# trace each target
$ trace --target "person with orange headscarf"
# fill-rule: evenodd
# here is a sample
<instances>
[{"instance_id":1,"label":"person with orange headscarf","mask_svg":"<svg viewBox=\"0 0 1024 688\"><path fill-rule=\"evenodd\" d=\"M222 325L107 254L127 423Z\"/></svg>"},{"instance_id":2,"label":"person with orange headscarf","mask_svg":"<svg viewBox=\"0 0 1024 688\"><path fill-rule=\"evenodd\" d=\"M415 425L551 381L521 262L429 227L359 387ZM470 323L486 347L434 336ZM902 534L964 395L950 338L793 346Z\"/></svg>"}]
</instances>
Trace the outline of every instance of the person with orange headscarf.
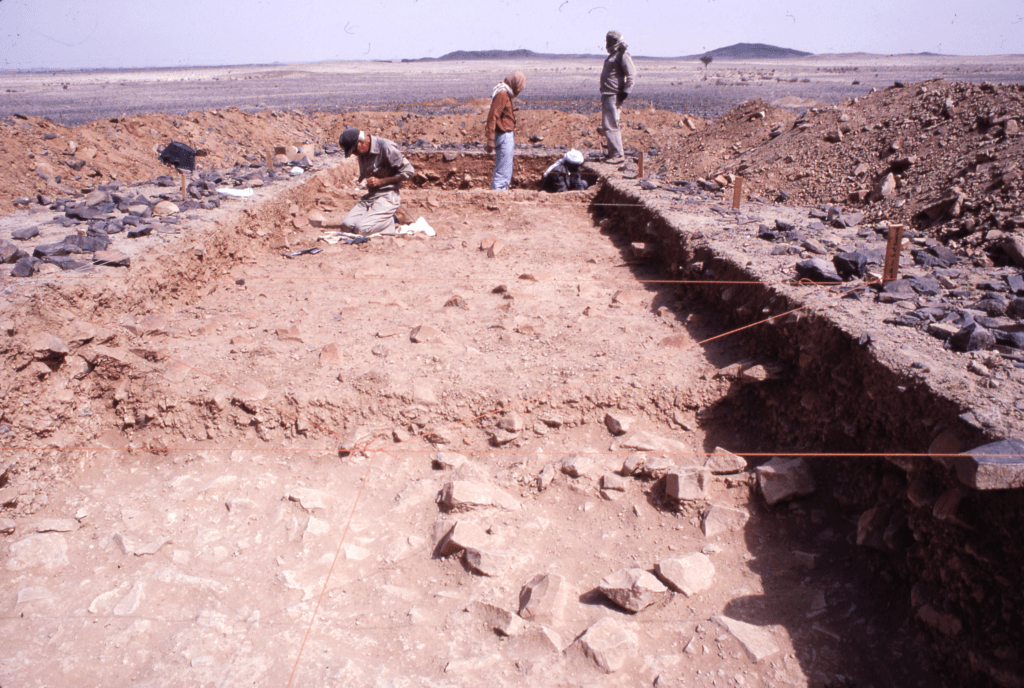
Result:
<instances>
[{"instance_id":1,"label":"person with orange headscarf","mask_svg":"<svg viewBox=\"0 0 1024 688\"><path fill-rule=\"evenodd\" d=\"M513 170L515 115L512 99L520 94L525 86L525 74L517 70L507 75L503 82L496 85L492 93L492 101L486 124L486 148L488 153L494 152L495 163L492 181L492 190L507 190L511 183Z\"/></svg>"}]
</instances>

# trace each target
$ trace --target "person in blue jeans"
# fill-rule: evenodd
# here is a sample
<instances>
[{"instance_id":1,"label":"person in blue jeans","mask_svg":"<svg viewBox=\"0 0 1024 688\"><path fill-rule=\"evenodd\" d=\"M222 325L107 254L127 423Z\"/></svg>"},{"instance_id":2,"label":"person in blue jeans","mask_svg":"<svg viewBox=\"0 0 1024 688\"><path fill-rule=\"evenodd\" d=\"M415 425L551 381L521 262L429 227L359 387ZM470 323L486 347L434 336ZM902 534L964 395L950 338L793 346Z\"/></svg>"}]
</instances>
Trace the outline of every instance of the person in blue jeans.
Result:
<instances>
[{"instance_id":1,"label":"person in blue jeans","mask_svg":"<svg viewBox=\"0 0 1024 688\"><path fill-rule=\"evenodd\" d=\"M486 124L486 149L488 153L494 152L495 164L492 182L492 190L507 190L511 183L513 170L515 115L512 99L520 94L525 86L525 74L517 70L507 75L503 82L496 85L493 91L491 105Z\"/></svg>"}]
</instances>

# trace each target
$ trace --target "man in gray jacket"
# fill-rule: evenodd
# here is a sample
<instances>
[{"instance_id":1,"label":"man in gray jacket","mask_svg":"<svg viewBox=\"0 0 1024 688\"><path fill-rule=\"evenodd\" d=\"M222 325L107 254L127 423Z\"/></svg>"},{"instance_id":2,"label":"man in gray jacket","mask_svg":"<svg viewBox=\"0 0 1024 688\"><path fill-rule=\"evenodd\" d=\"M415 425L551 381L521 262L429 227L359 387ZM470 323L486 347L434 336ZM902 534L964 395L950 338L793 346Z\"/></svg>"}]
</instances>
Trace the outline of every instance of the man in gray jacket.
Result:
<instances>
[{"instance_id":1,"label":"man in gray jacket","mask_svg":"<svg viewBox=\"0 0 1024 688\"><path fill-rule=\"evenodd\" d=\"M411 179L416 174L413 167L393 142L378 136L371 136L357 129L349 128L342 133L339 143L346 157L357 154L359 164L359 180L366 182L367 192L345 218L342 227L344 231L365 236L381 233L394 227L395 222L394 215L400 206L399 189L402 181Z\"/></svg>"},{"instance_id":2,"label":"man in gray jacket","mask_svg":"<svg viewBox=\"0 0 1024 688\"><path fill-rule=\"evenodd\" d=\"M604 63L600 80L600 90L602 97L602 124L608 143L608 152L604 162L615 164L624 163L624 152L621 134L619 128L620 106L627 97L633 85L636 72L634 64L620 33L616 31L609 31L606 37L606 48L609 54Z\"/></svg>"}]
</instances>

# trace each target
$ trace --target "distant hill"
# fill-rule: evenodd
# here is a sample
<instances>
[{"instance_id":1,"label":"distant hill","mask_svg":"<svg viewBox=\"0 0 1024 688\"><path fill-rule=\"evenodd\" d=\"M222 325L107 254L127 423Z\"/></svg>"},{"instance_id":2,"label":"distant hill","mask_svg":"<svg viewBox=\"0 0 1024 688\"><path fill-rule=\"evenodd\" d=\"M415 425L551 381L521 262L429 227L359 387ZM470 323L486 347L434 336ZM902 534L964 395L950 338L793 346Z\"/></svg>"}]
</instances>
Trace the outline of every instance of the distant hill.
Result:
<instances>
[{"instance_id":1,"label":"distant hill","mask_svg":"<svg viewBox=\"0 0 1024 688\"><path fill-rule=\"evenodd\" d=\"M754 43L738 43L733 45L694 55L687 57L695 59L706 56L718 59L728 60L761 59L784 59L804 57L812 55L812 53L779 47L766 44Z\"/></svg>"},{"instance_id":2,"label":"distant hill","mask_svg":"<svg viewBox=\"0 0 1024 688\"><path fill-rule=\"evenodd\" d=\"M436 58L403 59L402 62L434 61L500 60L516 60L536 58L543 59L573 59L603 57L594 55L580 54L555 54L539 53L525 49L515 50L491 50L469 51L461 50L451 52Z\"/></svg>"}]
</instances>

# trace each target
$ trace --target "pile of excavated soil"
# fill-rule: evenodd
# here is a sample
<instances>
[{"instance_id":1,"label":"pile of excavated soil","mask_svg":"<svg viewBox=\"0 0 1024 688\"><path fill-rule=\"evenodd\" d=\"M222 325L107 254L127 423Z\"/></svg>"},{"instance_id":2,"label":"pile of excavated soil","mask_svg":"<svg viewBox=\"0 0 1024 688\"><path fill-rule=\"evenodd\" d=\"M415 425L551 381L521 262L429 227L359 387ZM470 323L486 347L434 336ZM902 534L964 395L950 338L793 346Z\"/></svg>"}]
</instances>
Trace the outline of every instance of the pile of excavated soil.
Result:
<instances>
[{"instance_id":1,"label":"pile of excavated soil","mask_svg":"<svg viewBox=\"0 0 1024 688\"><path fill-rule=\"evenodd\" d=\"M901 223L941 241L979 266L1024 264L1019 230L1024 224L1019 163L1024 147L1020 124L1024 115L1024 88L1018 85L968 84L938 80L912 85L898 85L827 108L813 108L801 114L759 102L747 103L705 128L698 137L668 139L664 153L667 176L684 180L727 173L743 176L747 193L775 199L781 195L791 203L810 206L833 204L865 210L867 222Z\"/></svg>"},{"instance_id":2,"label":"pile of excavated soil","mask_svg":"<svg viewBox=\"0 0 1024 688\"><path fill-rule=\"evenodd\" d=\"M1024 224L1019 163L1024 141L1020 135L1024 89L1017 85L969 84L936 80L920 84L898 85L832 106L801 111L749 101L715 122L649 107L633 109L627 101L623 119L627 149L646 153L649 173L667 181L743 176L745 193L805 205L835 204L864 209L868 221L902 223L938 239L980 267L1024 261L1018 231ZM273 146L311 144L331 150L344 126L357 126L390 138L404 146L426 149L436 146L477 149L483 141L482 125L488 103L485 98L460 103L448 98L407 112L355 111L343 114L306 114L296 111L242 112L234 108L179 116L148 114L98 121L70 129L42 119L17 116L0 121L0 188L5 189L0 211L11 211L14 200L59 197L115 179L127 183L153 179L168 172L157 153L173 139L209 152L203 166L260 165ZM524 146L575 147L594 153L600 152L599 116L552 110L521 110L517 141ZM432 106L440 115L425 114Z\"/></svg>"}]
</instances>

